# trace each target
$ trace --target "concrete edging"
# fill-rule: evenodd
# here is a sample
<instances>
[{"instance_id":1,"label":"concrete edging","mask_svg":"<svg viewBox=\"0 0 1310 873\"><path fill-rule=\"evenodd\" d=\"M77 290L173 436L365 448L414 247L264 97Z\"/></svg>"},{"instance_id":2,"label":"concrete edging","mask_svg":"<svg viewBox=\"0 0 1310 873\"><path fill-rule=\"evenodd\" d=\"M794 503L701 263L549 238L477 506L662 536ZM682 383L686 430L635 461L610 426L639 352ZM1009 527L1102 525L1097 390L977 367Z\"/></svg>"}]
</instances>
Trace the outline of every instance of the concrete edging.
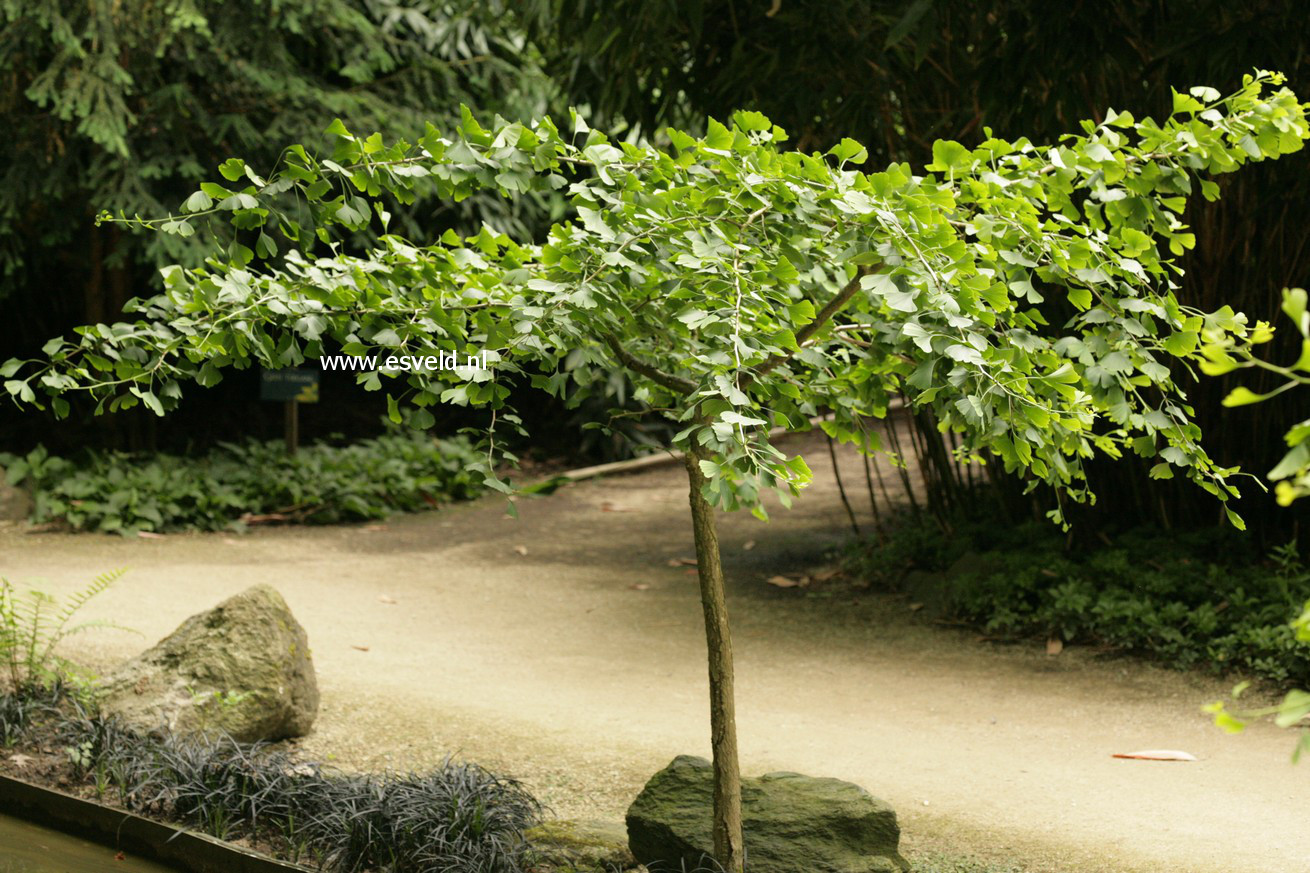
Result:
<instances>
[{"instance_id":1,"label":"concrete edging","mask_svg":"<svg viewBox=\"0 0 1310 873\"><path fill-rule=\"evenodd\" d=\"M0 774L0 812L87 839L192 873L312 873L311 868L276 860L196 832L144 818L138 815Z\"/></svg>"}]
</instances>

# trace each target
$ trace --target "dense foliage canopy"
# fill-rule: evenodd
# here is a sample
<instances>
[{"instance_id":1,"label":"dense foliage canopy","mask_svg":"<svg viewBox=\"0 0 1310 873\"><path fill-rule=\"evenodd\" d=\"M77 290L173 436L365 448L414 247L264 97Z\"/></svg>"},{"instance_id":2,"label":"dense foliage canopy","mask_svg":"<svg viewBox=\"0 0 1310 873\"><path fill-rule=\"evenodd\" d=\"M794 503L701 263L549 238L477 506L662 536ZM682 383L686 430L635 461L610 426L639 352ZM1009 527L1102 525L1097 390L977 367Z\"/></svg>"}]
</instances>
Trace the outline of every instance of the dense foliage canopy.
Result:
<instances>
[{"instance_id":1,"label":"dense foliage canopy","mask_svg":"<svg viewBox=\"0 0 1310 873\"><path fill-rule=\"evenodd\" d=\"M111 409L143 404L160 413L177 403L183 381L216 382L225 365L291 366L336 346L353 355L488 350L493 369L428 373L379 368L360 376L371 388L402 378L417 427L431 424L430 407L440 402L489 406L495 420L507 420L505 375L526 373L552 393L564 394L620 366L634 374L641 399L679 421L719 458L709 468L720 503L757 505L761 490L803 484L806 470L767 444L765 424L799 425L822 407L835 411L834 434L876 449L857 416L883 414L893 391L904 390L966 438L964 452L984 452L1083 499L1082 465L1091 455L1130 452L1156 459L1155 476L1180 469L1222 500L1234 492L1229 469L1210 461L1166 361L1196 354L1202 330L1238 331L1246 322L1228 309L1209 316L1179 304L1171 259L1195 244L1179 217L1193 191L1213 199L1219 191L1209 176L1300 149L1307 132L1303 108L1276 74L1261 73L1226 98L1208 87L1176 94L1173 113L1163 124L1115 112L1050 146L990 137L975 149L940 141L924 176L901 163L870 175L852 168L868 157L862 145L846 138L824 156L779 149L784 133L758 113L738 113L730 127L712 121L704 138L669 131L674 151L611 141L575 117L573 135L562 134L551 121L481 125L468 110L451 138L430 127L417 144L355 134L336 121L337 148L329 161L293 145L268 179L239 158L222 165L226 184L206 183L172 217L137 223L186 238L213 215L228 219L242 239L215 251L204 267L166 269L167 292L135 306L138 322L80 329L78 340L48 343L46 362L11 361L4 369L8 394L30 404L48 395L60 415L69 409L65 395L86 390ZM566 191L577 214L538 245L487 230L426 245L390 233L359 254L342 245L357 231L388 228L394 209L425 193L457 201L485 189L513 196L541 189ZM1061 289L1068 321L1051 325L1039 310L1041 289Z\"/></svg>"}]
</instances>

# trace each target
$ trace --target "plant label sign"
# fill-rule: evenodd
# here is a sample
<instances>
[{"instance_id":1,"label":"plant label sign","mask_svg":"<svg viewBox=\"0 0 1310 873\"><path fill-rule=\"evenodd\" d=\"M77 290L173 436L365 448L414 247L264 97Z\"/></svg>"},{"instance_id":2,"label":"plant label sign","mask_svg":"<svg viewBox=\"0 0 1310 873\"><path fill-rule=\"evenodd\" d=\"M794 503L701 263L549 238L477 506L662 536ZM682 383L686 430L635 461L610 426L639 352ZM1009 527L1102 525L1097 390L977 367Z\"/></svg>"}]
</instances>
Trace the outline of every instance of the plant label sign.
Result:
<instances>
[{"instance_id":1,"label":"plant label sign","mask_svg":"<svg viewBox=\"0 0 1310 873\"><path fill-rule=\"evenodd\" d=\"M294 401L300 403L317 403L319 399L319 389L320 373L314 370L304 369L280 369L278 370L263 370L261 374L260 399L267 401Z\"/></svg>"}]
</instances>

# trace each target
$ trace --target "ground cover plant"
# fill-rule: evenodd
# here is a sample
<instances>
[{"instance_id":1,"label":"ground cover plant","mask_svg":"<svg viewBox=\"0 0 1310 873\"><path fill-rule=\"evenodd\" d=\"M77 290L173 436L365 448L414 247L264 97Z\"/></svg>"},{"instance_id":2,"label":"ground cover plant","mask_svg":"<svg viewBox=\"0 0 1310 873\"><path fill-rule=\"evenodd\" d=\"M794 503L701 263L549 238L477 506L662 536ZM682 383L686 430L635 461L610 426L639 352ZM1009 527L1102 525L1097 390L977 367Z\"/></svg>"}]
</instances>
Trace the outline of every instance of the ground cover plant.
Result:
<instances>
[{"instance_id":1,"label":"ground cover plant","mask_svg":"<svg viewBox=\"0 0 1310 873\"><path fill-rule=\"evenodd\" d=\"M223 840L242 839L282 856L342 873L456 873L517 873L527 868L532 856L522 833L540 819L541 806L520 784L474 764L447 759L440 767L422 774L360 774L340 772L297 758L287 747L239 743L221 732L140 734L99 713L95 685L83 672L56 654L57 647L72 634L116 625L100 621L75 622L82 608L121 577L118 572L101 575L85 588L60 601L41 591L20 592L8 580L0 580L0 742L22 777L81 786L88 796L147 816L192 827Z\"/></svg>"},{"instance_id":2,"label":"ground cover plant","mask_svg":"<svg viewBox=\"0 0 1310 873\"><path fill-rule=\"evenodd\" d=\"M1310 594L1310 574L1290 546L1261 561L1238 535L1134 530L1072 550L1058 528L1037 522L1010 526L983 519L957 519L948 533L931 520L905 517L892 529L886 544L866 543L853 556L854 572L885 587L897 588L908 569L944 575L937 607L944 619L964 622L1002 640L1050 640L1143 655L1181 669L1203 669L1260 679L1282 686L1310 682L1310 647L1299 645L1291 623Z\"/></svg>"},{"instance_id":3,"label":"ground cover plant","mask_svg":"<svg viewBox=\"0 0 1310 873\"><path fill-rule=\"evenodd\" d=\"M63 774L91 798L151 817L180 824L225 840L242 840L298 862L341 873L518 873L529 867L532 856L522 834L540 819L540 804L516 782L494 774L477 765L450 760L423 774L351 774L303 761L284 748L239 743L224 735L140 735L97 715L84 699L70 698L56 684L38 693L0 693L0 731L9 747L54 779Z\"/></svg>"},{"instance_id":4,"label":"ground cover plant","mask_svg":"<svg viewBox=\"0 0 1310 873\"><path fill-rule=\"evenodd\" d=\"M322 523L383 518L395 512L422 511L452 501L470 499L483 491L482 478L469 471L469 463L481 458L464 437L438 440L406 431L339 446L320 441L289 455L281 442L249 440L243 443L224 443L200 457L153 454L146 456L117 452L91 452L79 460L50 456L41 446L22 457L0 453L8 484L29 487L34 495L33 523L61 523L73 529L134 534L139 531L218 530L238 527L251 520Z\"/></svg>"},{"instance_id":5,"label":"ground cover plant","mask_svg":"<svg viewBox=\"0 0 1310 873\"><path fill-rule=\"evenodd\" d=\"M872 452L880 447L863 419L883 416L899 391L959 436L962 458L987 457L1070 500L1089 500L1082 466L1093 455L1150 457L1157 477L1177 471L1223 502L1236 493L1232 469L1210 459L1168 362L1196 356L1201 330L1238 330L1246 320L1231 311L1205 314L1178 303L1173 260L1196 242L1179 217L1194 191L1213 200L1220 190L1208 176L1299 150L1307 135L1304 108L1276 74L1258 73L1227 97L1207 86L1174 95L1172 114L1161 123L1114 111L1053 144L988 137L976 148L939 141L923 174L904 164L864 174L865 148L846 138L824 155L784 150L785 133L757 112L738 112L730 126L711 120L703 138L670 130L671 149L611 140L575 116L568 135L550 121L480 123L470 111L450 137L432 128L415 144L330 125L338 145L329 160L294 144L271 170L232 158L173 215L127 224L211 241L207 263L164 270L165 292L131 306L136 322L79 328L77 338L52 340L38 361L11 360L1 371L12 399L67 415L71 398L89 395L101 410L145 407L161 414L177 406L185 381L213 385L228 365L291 366L336 350L354 356L486 352L491 370L404 373L377 367L359 375L366 387L387 390L392 419L426 429L439 402L488 408L486 459L477 466L491 488L513 491L494 471L503 452L497 428L516 427L506 382L520 376L554 395L577 398L621 370L633 384L632 397L681 428L672 441L685 452L708 645L715 780L715 856L729 873L743 868L731 644L713 508L747 508L764 517L767 493L786 501L808 481L808 466L771 445L769 428L804 429L819 410L830 409L829 434ZM570 196L573 213L540 244L491 231L416 242L385 233L374 247L353 249L350 235L366 228L388 229L394 213L422 193L458 200L488 189L512 197L555 189Z\"/></svg>"}]
</instances>

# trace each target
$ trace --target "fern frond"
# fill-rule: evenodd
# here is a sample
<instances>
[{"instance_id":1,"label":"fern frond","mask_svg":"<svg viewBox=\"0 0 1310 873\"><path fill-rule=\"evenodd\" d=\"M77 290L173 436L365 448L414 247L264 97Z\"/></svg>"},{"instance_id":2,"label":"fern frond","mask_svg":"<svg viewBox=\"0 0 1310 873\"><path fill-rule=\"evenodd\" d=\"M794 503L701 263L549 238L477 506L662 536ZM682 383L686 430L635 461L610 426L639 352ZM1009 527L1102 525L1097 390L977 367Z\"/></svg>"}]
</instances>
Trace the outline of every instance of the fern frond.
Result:
<instances>
[{"instance_id":1,"label":"fern frond","mask_svg":"<svg viewBox=\"0 0 1310 873\"><path fill-rule=\"evenodd\" d=\"M68 596L63 607L57 611L49 628L43 630L44 645L39 656L34 657L36 663L43 664L50 660L55 648L69 633L66 629L68 623L89 601L109 588L124 575L125 570L121 568L97 576L87 587Z\"/></svg>"},{"instance_id":2,"label":"fern frond","mask_svg":"<svg viewBox=\"0 0 1310 873\"><path fill-rule=\"evenodd\" d=\"M58 612L55 618L55 630L61 628L89 601L106 590L119 580L125 574L125 569L120 568L97 576L90 585L68 597L63 608Z\"/></svg>"},{"instance_id":3,"label":"fern frond","mask_svg":"<svg viewBox=\"0 0 1310 873\"><path fill-rule=\"evenodd\" d=\"M14 689L33 684L47 684L68 676L68 662L54 654L56 646L69 636L92 629L103 628L136 632L110 621L92 620L70 627L70 622L89 601L105 591L123 576L124 571L120 569L99 575L86 587L68 596L62 603L46 592L33 589L20 596L9 579L0 577L0 666L7 672Z\"/></svg>"}]
</instances>

